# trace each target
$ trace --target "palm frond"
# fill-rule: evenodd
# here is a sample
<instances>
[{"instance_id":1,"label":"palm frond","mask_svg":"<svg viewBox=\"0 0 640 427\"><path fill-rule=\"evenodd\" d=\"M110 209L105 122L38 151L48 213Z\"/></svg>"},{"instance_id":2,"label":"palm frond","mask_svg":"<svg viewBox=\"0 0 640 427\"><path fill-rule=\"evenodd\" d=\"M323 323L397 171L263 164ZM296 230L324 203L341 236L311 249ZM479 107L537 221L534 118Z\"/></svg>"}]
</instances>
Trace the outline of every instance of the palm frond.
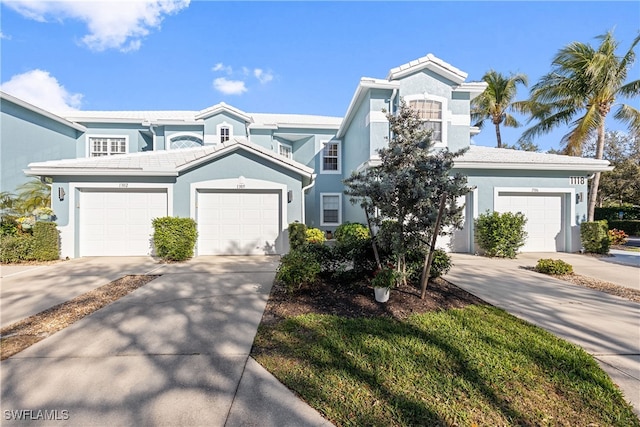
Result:
<instances>
[{"instance_id":1,"label":"palm frond","mask_svg":"<svg viewBox=\"0 0 640 427\"><path fill-rule=\"evenodd\" d=\"M616 119L628 125L631 131L637 134L640 134L640 111L627 104L622 104L618 109L614 115Z\"/></svg>"}]
</instances>

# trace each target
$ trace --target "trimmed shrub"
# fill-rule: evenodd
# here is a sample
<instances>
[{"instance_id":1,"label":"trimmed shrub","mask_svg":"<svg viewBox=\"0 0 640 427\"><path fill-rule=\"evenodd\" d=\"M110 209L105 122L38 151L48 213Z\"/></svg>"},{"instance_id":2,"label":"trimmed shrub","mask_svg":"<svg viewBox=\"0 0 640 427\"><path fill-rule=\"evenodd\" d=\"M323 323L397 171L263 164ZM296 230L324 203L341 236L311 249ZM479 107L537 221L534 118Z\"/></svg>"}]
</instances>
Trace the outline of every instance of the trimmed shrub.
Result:
<instances>
[{"instance_id":1,"label":"trimmed shrub","mask_svg":"<svg viewBox=\"0 0 640 427\"><path fill-rule=\"evenodd\" d=\"M18 234L13 236L3 236L0 240L0 262L5 263L14 263L28 260L32 260L33 243L34 239L31 234Z\"/></svg>"},{"instance_id":2,"label":"trimmed shrub","mask_svg":"<svg viewBox=\"0 0 640 427\"><path fill-rule=\"evenodd\" d=\"M476 234L477 243L487 256L492 257L502 257L515 258L517 253L518 249L524 245L527 234L524 229L527 220L523 213L519 213L506 212L501 214L497 212L488 212L484 214L481 214L475 222Z\"/></svg>"},{"instance_id":3,"label":"trimmed shrub","mask_svg":"<svg viewBox=\"0 0 640 427\"><path fill-rule=\"evenodd\" d=\"M413 250L406 253L407 271L409 280L414 283L419 283L421 276L425 258L426 250ZM430 279L437 278L444 274L448 273L452 266L451 259L447 253L440 249L434 250L434 254L429 276Z\"/></svg>"},{"instance_id":4,"label":"trimmed shrub","mask_svg":"<svg viewBox=\"0 0 640 427\"><path fill-rule=\"evenodd\" d=\"M281 258L281 261L276 273L276 280L284 284L287 290L291 292L304 286L313 284L317 281L321 268L320 263L315 259L313 254L308 251L298 249L292 250Z\"/></svg>"},{"instance_id":5,"label":"trimmed shrub","mask_svg":"<svg viewBox=\"0 0 640 427\"><path fill-rule=\"evenodd\" d=\"M609 253L610 241L608 234L608 227L606 219L600 221L586 222L580 223L580 230L581 242L586 252L593 253L605 254Z\"/></svg>"},{"instance_id":6,"label":"trimmed shrub","mask_svg":"<svg viewBox=\"0 0 640 427\"><path fill-rule=\"evenodd\" d=\"M610 227L623 231L629 235L636 236L640 236L640 220L613 220L608 222Z\"/></svg>"},{"instance_id":7,"label":"trimmed shrub","mask_svg":"<svg viewBox=\"0 0 640 427\"><path fill-rule=\"evenodd\" d=\"M620 206L618 207L595 207L594 218L596 220L606 220L610 222L613 221L620 220L619 214L621 211L623 215L622 220L640 220L640 207L634 206Z\"/></svg>"},{"instance_id":8,"label":"trimmed shrub","mask_svg":"<svg viewBox=\"0 0 640 427\"><path fill-rule=\"evenodd\" d=\"M369 239L370 237L369 229L365 225L358 223L344 223L337 227L335 234L335 238L338 244L349 247L357 245L360 241Z\"/></svg>"},{"instance_id":9,"label":"trimmed shrub","mask_svg":"<svg viewBox=\"0 0 640 427\"><path fill-rule=\"evenodd\" d=\"M535 270L538 272L551 275L562 275L573 274L573 268L571 265L560 259L555 260L551 259L540 259L537 263Z\"/></svg>"},{"instance_id":10,"label":"trimmed shrub","mask_svg":"<svg viewBox=\"0 0 640 427\"><path fill-rule=\"evenodd\" d=\"M629 237L624 231L620 230L613 228L615 229L612 229L608 230L608 235L610 242L611 245L623 245L627 243L627 238Z\"/></svg>"},{"instance_id":11,"label":"trimmed shrub","mask_svg":"<svg viewBox=\"0 0 640 427\"><path fill-rule=\"evenodd\" d=\"M42 261L58 260L60 253L59 240L59 234L56 223L51 222L36 222L33 228L33 246L31 255L33 260Z\"/></svg>"},{"instance_id":12,"label":"trimmed shrub","mask_svg":"<svg viewBox=\"0 0 640 427\"><path fill-rule=\"evenodd\" d=\"M193 257L196 242L198 234L196 222L191 218L168 217L154 218L152 224L154 228L153 240L156 254L164 260L173 261L183 261Z\"/></svg>"},{"instance_id":13,"label":"trimmed shrub","mask_svg":"<svg viewBox=\"0 0 640 427\"><path fill-rule=\"evenodd\" d=\"M290 249L293 250L298 249L306 243L306 225L298 222L294 222L288 225L288 232Z\"/></svg>"},{"instance_id":14,"label":"trimmed shrub","mask_svg":"<svg viewBox=\"0 0 640 427\"><path fill-rule=\"evenodd\" d=\"M322 230L315 228L307 228L305 232L305 238L307 243L313 243L318 244L323 243L326 241L325 234Z\"/></svg>"}]
</instances>

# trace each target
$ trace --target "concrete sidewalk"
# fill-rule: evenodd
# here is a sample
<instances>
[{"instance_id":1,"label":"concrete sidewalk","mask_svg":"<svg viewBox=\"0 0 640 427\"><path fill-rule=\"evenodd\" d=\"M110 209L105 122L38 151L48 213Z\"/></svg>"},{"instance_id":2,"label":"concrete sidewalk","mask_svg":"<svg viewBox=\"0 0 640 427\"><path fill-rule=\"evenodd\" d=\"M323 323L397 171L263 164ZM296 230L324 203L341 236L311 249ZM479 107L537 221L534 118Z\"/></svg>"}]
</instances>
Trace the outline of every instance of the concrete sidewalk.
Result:
<instances>
[{"instance_id":1,"label":"concrete sidewalk","mask_svg":"<svg viewBox=\"0 0 640 427\"><path fill-rule=\"evenodd\" d=\"M6 419L5 412L25 409L55 411L62 417L66 415L63 425L96 426L168 425L175 426L310 426L331 425L248 356L270 291L278 261L278 257L199 257L187 263L156 265L153 272L162 276L125 297L81 320L0 364L3 425L25 425L24 421L16 422ZM41 421L33 420L26 425L46 425Z\"/></svg>"},{"instance_id":2,"label":"concrete sidewalk","mask_svg":"<svg viewBox=\"0 0 640 427\"><path fill-rule=\"evenodd\" d=\"M636 411L640 416L640 304L601 292L578 286L522 268L535 265L537 259L544 258L563 259L573 264L577 274L586 274L597 270L599 278L613 282L620 280L624 283L635 284L626 273L619 277L619 270L622 266L607 264L597 259L577 254L547 253L543 254L520 254L516 260L489 258L464 254L452 254L454 266L444 278L486 301L581 347L594 356L601 366L621 389ZM630 273L637 274L638 268L628 267Z\"/></svg>"}]
</instances>

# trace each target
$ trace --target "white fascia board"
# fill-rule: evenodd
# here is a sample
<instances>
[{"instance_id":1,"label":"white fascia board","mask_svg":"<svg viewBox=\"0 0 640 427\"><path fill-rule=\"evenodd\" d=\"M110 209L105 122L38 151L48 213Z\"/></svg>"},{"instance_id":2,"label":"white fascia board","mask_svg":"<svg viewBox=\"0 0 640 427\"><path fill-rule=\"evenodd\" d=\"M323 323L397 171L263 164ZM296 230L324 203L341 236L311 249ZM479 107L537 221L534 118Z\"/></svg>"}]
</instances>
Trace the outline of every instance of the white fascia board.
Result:
<instances>
[{"instance_id":1,"label":"white fascia board","mask_svg":"<svg viewBox=\"0 0 640 427\"><path fill-rule=\"evenodd\" d=\"M251 123L248 127L249 130L254 129L261 129L274 130L278 129L278 125L276 124L261 124Z\"/></svg>"},{"instance_id":2,"label":"white fascia board","mask_svg":"<svg viewBox=\"0 0 640 427\"><path fill-rule=\"evenodd\" d=\"M468 83L463 83L458 86L451 91L456 92L462 92L471 94L470 99L473 99L480 95L485 90L488 85L486 82L470 82Z\"/></svg>"},{"instance_id":3,"label":"white fascia board","mask_svg":"<svg viewBox=\"0 0 640 427\"><path fill-rule=\"evenodd\" d=\"M391 69L387 77L388 80L395 80L420 71L426 68L452 81L457 84L461 84L467 78L468 74L445 62L431 54L427 54L427 55L418 59L402 65L398 67Z\"/></svg>"},{"instance_id":4,"label":"white fascia board","mask_svg":"<svg viewBox=\"0 0 640 427\"><path fill-rule=\"evenodd\" d=\"M339 129L340 125L328 124L312 124L308 123L304 124L288 123L278 123L278 129L326 129L330 130Z\"/></svg>"},{"instance_id":5,"label":"white fascia board","mask_svg":"<svg viewBox=\"0 0 640 427\"><path fill-rule=\"evenodd\" d=\"M23 170L24 173L29 176L142 176L146 177L169 176L178 176L178 172L171 170L155 170L129 169L119 169L71 168L39 168L37 167Z\"/></svg>"},{"instance_id":6,"label":"white fascia board","mask_svg":"<svg viewBox=\"0 0 640 427\"><path fill-rule=\"evenodd\" d=\"M116 123L121 124L119 123L130 124L140 124L144 122L139 118L99 118L83 117L69 117L69 120L72 120L76 122L85 123Z\"/></svg>"},{"instance_id":7,"label":"white fascia board","mask_svg":"<svg viewBox=\"0 0 640 427\"><path fill-rule=\"evenodd\" d=\"M453 169L479 169L502 170L524 170L571 171L584 171L599 172L610 171L614 169L614 166L573 163L560 164L556 163L547 164L541 163L511 163L504 162L500 163L488 162L474 162L454 161Z\"/></svg>"},{"instance_id":8,"label":"white fascia board","mask_svg":"<svg viewBox=\"0 0 640 427\"><path fill-rule=\"evenodd\" d=\"M169 119L167 120L159 119L148 122L150 121L145 121L140 124L147 126L150 124L153 125L196 125L203 126L204 122L201 120L192 120L194 121L186 120L179 120Z\"/></svg>"},{"instance_id":9,"label":"white fascia board","mask_svg":"<svg viewBox=\"0 0 640 427\"><path fill-rule=\"evenodd\" d=\"M220 103L206 109L202 110L196 114L195 119L204 119L219 113L222 112L227 112L237 117L242 119L246 122L249 123L253 122L251 116L244 112L223 102Z\"/></svg>"},{"instance_id":10,"label":"white fascia board","mask_svg":"<svg viewBox=\"0 0 640 427\"><path fill-rule=\"evenodd\" d=\"M342 138L355 114L358 106L362 101L365 95L369 90L374 88L381 89L387 89L391 90L400 88L400 83L391 81L372 78L363 77L360 82L353 96L343 120L336 135L336 138Z\"/></svg>"},{"instance_id":11,"label":"white fascia board","mask_svg":"<svg viewBox=\"0 0 640 427\"><path fill-rule=\"evenodd\" d=\"M0 99L5 99L21 107L29 110L62 124L72 128L81 132L86 132L86 127L79 124L69 119L66 119L29 103L13 96L5 92L0 91Z\"/></svg>"}]
</instances>

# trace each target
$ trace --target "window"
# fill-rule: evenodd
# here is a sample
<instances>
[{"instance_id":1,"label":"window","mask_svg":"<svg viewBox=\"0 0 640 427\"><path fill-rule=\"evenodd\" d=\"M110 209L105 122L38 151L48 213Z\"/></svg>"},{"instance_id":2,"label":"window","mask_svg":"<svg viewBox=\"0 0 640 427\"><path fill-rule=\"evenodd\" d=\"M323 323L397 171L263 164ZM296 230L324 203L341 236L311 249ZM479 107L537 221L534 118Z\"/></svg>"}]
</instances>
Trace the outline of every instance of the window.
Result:
<instances>
[{"instance_id":1,"label":"window","mask_svg":"<svg viewBox=\"0 0 640 427\"><path fill-rule=\"evenodd\" d=\"M334 225L339 225L341 222L341 193L321 193L321 226Z\"/></svg>"},{"instance_id":2,"label":"window","mask_svg":"<svg viewBox=\"0 0 640 427\"><path fill-rule=\"evenodd\" d=\"M414 109L419 113L421 119L424 120L424 127L433 131L431 137L434 142L443 142L442 129L443 125L442 114L442 102L426 99L409 100L409 106Z\"/></svg>"},{"instance_id":3,"label":"window","mask_svg":"<svg viewBox=\"0 0 640 427\"><path fill-rule=\"evenodd\" d=\"M89 156L92 157L105 156L121 154L127 154L127 137L112 137L100 136L88 137L89 143Z\"/></svg>"},{"instance_id":4,"label":"window","mask_svg":"<svg viewBox=\"0 0 640 427\"><path fill-rule=\"evenodd\" d=\"M279 144L279 154L282 156L287 158L292 159L292 147L288 145L280 143Z\"/></svg>"},{"instance_id":5,"label":"window","mask_svg":"<svg viewBox=\"0 0 640 427\"><path fill-rule=\"evenodd\" d=\"M224 126L219 128L220 142L223 143L229 140L230 138L230 129L228 126Z\"/></svg>"},{"instance_id":6,"label":"window","mask_svg":"<svg viewBox=\"0 0 640 427\"><path fill-rule=\"evenodd\" d=\"M321 171L324 173L340 173L340 145L339 141L324 142L324 146L322 150L322 162Z\"/></svg>"},{"instance_id":7,"label":"window","mask_svg":"<svg viewBox=\"0 0 640 427\"><path fill-rule=\"evenodd\" d=\"M190 148L195 147L199 147L203 145L203 141L200 137L193 135L179 135L171 138L170 148L173 149Z\"/></svg>"}]
</instances>

